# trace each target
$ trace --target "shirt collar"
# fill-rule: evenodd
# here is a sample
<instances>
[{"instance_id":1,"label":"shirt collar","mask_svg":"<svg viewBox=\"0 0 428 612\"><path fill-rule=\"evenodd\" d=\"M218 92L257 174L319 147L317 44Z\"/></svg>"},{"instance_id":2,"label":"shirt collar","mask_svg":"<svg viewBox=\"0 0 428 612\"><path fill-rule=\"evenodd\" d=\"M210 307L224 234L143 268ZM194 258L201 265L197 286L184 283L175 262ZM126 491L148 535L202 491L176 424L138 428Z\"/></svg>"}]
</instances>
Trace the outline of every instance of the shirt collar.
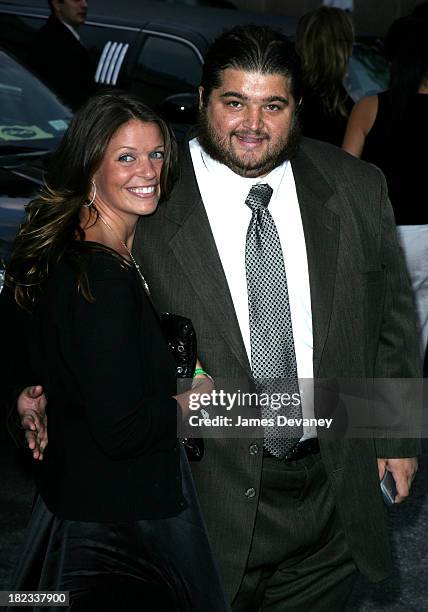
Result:
<instances>
[{"instance_id":1,"label":"shirt collar","mask_svg":"<svg viewBox=\"0 0 428 612\"><path fill-rule=\"evenodd\" d=\"M74 35L76 39L80 42L80 37L76 30L71 26L65 22L61 19L59 19L64 26L69 29L72 34Z\"/></svg>"}]
</instances>

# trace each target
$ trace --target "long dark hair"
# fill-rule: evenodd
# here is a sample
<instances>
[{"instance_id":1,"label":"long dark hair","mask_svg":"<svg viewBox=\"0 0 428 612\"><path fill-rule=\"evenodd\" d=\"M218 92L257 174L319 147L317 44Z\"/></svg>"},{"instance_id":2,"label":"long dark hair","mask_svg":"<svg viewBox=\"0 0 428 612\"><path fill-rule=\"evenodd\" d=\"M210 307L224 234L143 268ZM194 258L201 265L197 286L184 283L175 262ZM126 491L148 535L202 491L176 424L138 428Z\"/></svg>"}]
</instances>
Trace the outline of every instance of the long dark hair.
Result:
<instances>
[{"instance_id":1,"label":"long dark hair","mask_svg":"<svg viewBox=\"0 0 428 612\"><path fill-rule=\"evenodd\" d=\"M302 65L304 92L311 96L317 96L327 115L341 115L347 118L348 114L344 100L344 93L342 85L342 81L345 76L354 40L354 28L350 15L343 10L335 7L323 6L303 15L298 22L296 37L296 49L301 59Z\"/></svg>"},{"instance_id":2,"label":"long dark hair","mask_svg":"<svg viewBox=\"0 0 428 612\"><path fill-rule=\"evenodd\" d=\"M390 63L390 69L391 77L389 91L389 105L390 119L394 124L405 126L404 120L411 100L417 92L422 82L428 78L428 20L412 16L397 19L391 26L385 38L385 53Z\"/></svg>"},{"instance_id":3,"label":"long dark hair","mask_svg":"<svg viewBox=\"0 0 428 612\"><path fill-rule=\"evenodd\" d=\"M36 198L30 202L26 208L27 216L17 235L7 271L6 281L14 290L15 299L19 305L30 310L36 302L51 267L59 262L66 254L76 269L79 286L87 299L91 297L87 282L84 257L80 249L76 248L76 240L83 240L85 234L80 225L81 206L89 199L91 192L91 179L101 163L108 144L115 133L121 126L133 119L149 123L154 122L159 126L164 140L165 154L160 180L161 200L168 197L176 176L177 152L175 140L165 122L136 96L125 91L105 89L94 95L76 112L61 142L50 163L45 186Z\"/></svg>"}]
</instances>

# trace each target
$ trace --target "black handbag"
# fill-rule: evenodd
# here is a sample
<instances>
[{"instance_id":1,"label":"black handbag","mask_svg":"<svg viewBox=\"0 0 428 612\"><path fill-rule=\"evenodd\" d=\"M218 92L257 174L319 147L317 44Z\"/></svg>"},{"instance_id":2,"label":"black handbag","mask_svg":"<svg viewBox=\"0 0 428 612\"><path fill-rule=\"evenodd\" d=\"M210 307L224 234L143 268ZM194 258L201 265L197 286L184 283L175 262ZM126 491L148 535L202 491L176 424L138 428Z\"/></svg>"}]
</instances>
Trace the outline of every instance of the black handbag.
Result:
<instances>
[{"instance_id":1,"label":"black handbag","mask_svg":"<svg viewBox=\"0 0 428 612\"><path fill-rule=\"evenodd\" d=\"M176 365L177 378L192 379L196 364L197 356L197 345L196 334L191 320L183 316L165 312L159 315L161 327L169 348L174 358ZM204 453L204 443L202 438L181 438L189 461L200 461Z\"/></svg>"},{"instance_id":2,"label":"black handbag","mask_svg":"<svg viewBox=\"0 0 428 612\"><path fill-rule=\"evenodd\" d=\"M192 379L195 370L197 357L197 345L196 334L191 320L183 316L165 312L160 314L161 327L169 348L173 355L177 368L177 378L185 378Z\"/></svg>"}]
</instances>

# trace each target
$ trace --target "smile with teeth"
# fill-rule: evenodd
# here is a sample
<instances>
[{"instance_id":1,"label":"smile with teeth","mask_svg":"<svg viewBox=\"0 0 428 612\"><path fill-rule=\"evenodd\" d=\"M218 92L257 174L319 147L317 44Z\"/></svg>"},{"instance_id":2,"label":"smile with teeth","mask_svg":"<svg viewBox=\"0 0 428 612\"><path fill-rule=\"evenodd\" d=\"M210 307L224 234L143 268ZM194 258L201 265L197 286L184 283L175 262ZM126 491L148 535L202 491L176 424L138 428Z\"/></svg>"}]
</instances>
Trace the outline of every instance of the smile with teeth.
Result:
<instances>
[{"instance_id":1,"label":"smile with teeth","mask_svg":"<svg viewBox=\"0 0 428 612\"><path fill-rule=\"evenodd\" d=\"M242 134L236 133L235 135L240 143L244 144L245 146L254 147L259 145L267 138L264 136L253 135L247 134Z\"/></svg>"},{"instance_id":2,"label":"smile with teeth","mask_svg":"<svg viewBox=\"0 0 428 612\"><path fill-rule=\"evenodd\" d=\"M156 186L149 186L145 187L134 187L128 188L128 192L129 191L138 195L149 195L154 193L156 189Z\"/></svg>"}]
</instances>

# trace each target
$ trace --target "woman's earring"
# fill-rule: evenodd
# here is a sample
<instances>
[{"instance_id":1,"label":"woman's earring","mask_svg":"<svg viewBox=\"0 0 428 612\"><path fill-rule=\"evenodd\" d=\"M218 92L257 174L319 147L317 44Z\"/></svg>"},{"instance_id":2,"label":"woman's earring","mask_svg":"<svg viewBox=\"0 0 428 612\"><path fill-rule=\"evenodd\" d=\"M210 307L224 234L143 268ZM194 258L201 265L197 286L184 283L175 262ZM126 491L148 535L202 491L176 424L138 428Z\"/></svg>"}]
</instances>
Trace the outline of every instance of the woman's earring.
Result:
<instances>
[{"instance_id":1,"label":"woman's earring","mask_svg":"<svg viewBox=\"0 0 428 612\"><path fill-rule=\"evenodd\" d=\"M92 179L91 184L92 182L93 191L93 195L91 199L87 201L84 205L85 207L90 208L93 204L95 200L96 194L96 186L94 181Z\"/></svg>"}]
</instances>

